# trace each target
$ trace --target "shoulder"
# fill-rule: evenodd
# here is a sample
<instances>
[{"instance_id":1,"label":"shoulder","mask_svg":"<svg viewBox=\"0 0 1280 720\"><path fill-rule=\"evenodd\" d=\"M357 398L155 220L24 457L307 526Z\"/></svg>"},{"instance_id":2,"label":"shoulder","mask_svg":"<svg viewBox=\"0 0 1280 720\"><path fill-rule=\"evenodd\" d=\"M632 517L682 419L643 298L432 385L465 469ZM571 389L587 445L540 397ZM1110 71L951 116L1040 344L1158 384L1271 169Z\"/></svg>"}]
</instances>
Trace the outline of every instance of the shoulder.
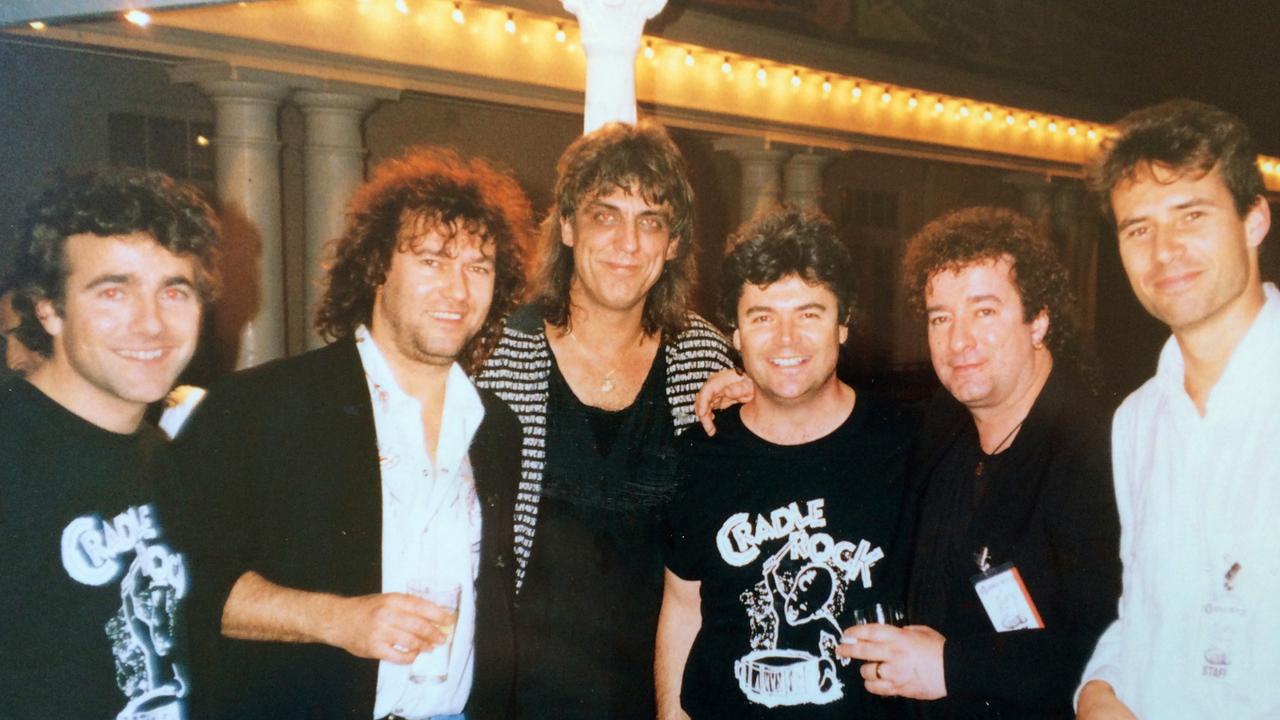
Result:
<instances>
[{"instance_id":1,"label":"shoulder","mask_svg":"<svg viewBox=\"0 0 1280 720\"><path fill-rule=\"evenodd\" d=\"M686 326L676 337L673 343L677 353L695 353L700 351L710 353L722 353L727 357L732 351L732 347L724 334L711 323L697 313L689 312L686 316Z\"/></svg>"},{"instance_id":2,"label":"shoulder","mask_svg":"<svg viewBox=\"0 0 1280 720\"><path fill-rule=\"evenodd\" d=\"M549 368L549 352L545 338L545 329L542 310L536 305L525 305L515 311L505 322L502 333L496 345L476 374L476 385L494 390L499 382L517 379L530 380L539 373L544 366Z\"/></svg>"},{"instance_id":3,"label":"shoulder","mask_svg":"<svg viewBox=\"0 0 1280 720\"><path fill-rule=\"evenodd\" d=\"M514 433L515 440L518 444L521 430L519 419L510 406L492 391L477 387L478 392L485 412L481 426L486 434L504 436L510 433Z\"/></svg>"}]
</instances>

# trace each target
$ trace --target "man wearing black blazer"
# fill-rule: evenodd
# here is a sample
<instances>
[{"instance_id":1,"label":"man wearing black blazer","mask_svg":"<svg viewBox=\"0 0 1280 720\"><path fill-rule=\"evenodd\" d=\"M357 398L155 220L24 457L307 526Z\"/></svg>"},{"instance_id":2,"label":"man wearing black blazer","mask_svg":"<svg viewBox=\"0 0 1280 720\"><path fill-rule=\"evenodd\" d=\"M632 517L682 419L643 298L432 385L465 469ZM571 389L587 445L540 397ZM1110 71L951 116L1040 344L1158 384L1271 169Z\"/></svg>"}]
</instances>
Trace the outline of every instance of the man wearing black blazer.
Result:
<instances>
[{"instance_id":1,"label":"man wearing black blazer","mask_svg":"<svg viewBox=\"0 0 1280 720\"><path fill-rule=\"evenodd\" d=\"M507 717L514 671L511 621L513 496L519 472L520 425L504 403L474 387L465 374L488 352L522 287L522 252L532 231L530 205L515 180L483 163L440 150L418 150L379 166L353 199L346 230L337 243L316 325L333 345L233 375L213 387L178 439L182 539L190 543L193 718L402 718ZM433 590L448 588L457 606L417 589L428 578ZM429 673L422 661L439 661Z\"/></svg>"}]
</instances>

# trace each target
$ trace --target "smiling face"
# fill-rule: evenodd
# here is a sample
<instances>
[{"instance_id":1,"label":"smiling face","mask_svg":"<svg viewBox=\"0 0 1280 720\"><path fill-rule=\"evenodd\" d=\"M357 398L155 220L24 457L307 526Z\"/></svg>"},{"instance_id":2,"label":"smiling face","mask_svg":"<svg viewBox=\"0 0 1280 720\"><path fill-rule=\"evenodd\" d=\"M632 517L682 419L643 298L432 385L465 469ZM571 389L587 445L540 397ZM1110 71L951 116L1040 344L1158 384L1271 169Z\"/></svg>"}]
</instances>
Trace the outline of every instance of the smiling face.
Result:
<instances>
[{"instance_id":1,"label":"smiling face","mask_svg":"<svg viewBox=\"0 0 1280 720\"><path fill-rule=\"evenodd\" d=\"M1182 173L1156 164L1140 168L1130 179L1116 185L1110 196L1118 230L1120 255L1135 295L1150 314L1167 324L1175 334L1213 324L1216 320L1241 315L1249 317L1264 302L1258 272L1258 248L1269 228L1269 207L1261 198L1242 218L1238 213L1231 194L1217 168L1207 173Z\"/></svg>"},{"instance_id":2,"label":"smiling face","mask_svg":"<svg viewBox=\"0 0 1280 720\"><path fill-rule=\"evenodd\" d=\"M980 262L962 267L959 271L941 271L931 277L925 289L925 303L928 321L928 335L932 364L940 381L956 399L972 410L998 410L1016 406L1037 384L1036 352L1048 352L1035 346L1042 345L1050 319L1043 311L1030 322L1024 321L1024 310L1019 293L1013 282L1011 263L1003 258L997 261Z\"/></svg>"},{"instance_id":3,"label":"smiling face","mask_svg":"<svg viewBox=\"0 0 1280 720\"><path fill-rule=\"evenodd\" d=\"M369 332L393 365L402 365L399 361L445 367L452 364L486 320L493 297L495 270L492 244L460 229L453 234L431 221L419 219L403 222L384 282L376 292Z\"/></svg>"},{"instance_id":4,"label":"smiling face","mask_svg":"<svg viewBox=\"0 0 1280 720\"><path fill-rule=\"evenodd\" d=\"M837 298L826 286L807 282L799 276L791 275L766 286L744 285L738 304L737 323L733 336L734 346L740 351L746 373L755 383L757 396L777 404L793 405L802 404L819 396L822 391L838 383L835 374L840 345L847 339L848 328L841 324Z\"/></svg>"},{"instance_id":5,"label":"smiling face","mask_svg":"<svg viewBox=\"0 0 1280 720\"><path fill-rule=\"evenodd\" d=\"M570 290L572 305L590 310L598 308L618 312L642 311L648 294L660 278L665 262L676 257L677 243L671 236L670 210L664 206L651 206L634 187L630 192L620 189L586 202L577 208L572 218L561 222L562 242L573 249L574 274Z\"/></svg>"},{"instance_id":6,"label":"smiling face","mask_svg":"<svg viewBox=\"0 0 1280 720\"><path fill-rule=\"evenodd\" d=\"M146 405L165 396L194 353L200 329L201 304L196 291L196 267L194 258L175 255L143 232L129 235L104 237L83 234L67 237L63 253L67 272L63 310L58 314L49 300L37 302L36 314L53 340L52 358L34 374L49 379L58 397L73 399L72 410L103 426L119 426L109 419L141 417Z\"/></svg>"}]
</instances>

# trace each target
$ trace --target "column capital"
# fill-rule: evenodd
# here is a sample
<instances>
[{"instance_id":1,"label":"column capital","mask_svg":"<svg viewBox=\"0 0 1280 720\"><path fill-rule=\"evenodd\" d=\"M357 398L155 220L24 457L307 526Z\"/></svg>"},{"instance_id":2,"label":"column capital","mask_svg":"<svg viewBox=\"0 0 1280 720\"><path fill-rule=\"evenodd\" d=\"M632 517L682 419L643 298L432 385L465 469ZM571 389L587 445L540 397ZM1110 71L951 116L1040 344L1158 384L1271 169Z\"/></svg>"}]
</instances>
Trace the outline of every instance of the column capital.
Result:
<instances>
[{"instance_id":1,"label":"column capital","mask_svg":"<svg viewBox=\"0 0 1280 720\"><path fill-rule=\"evenodd\" d=\"M811 150L794 154L787 160L784 170L784 189L786 200L796 205L818 210L823 193L822 171L835 157Z\"/></svg>"},{"instance_id":2,"label":"column capital","mask_svg":"<svg viewBox=\"0 0 1280 720\"><path fill-rule=\"evenodd\" d=\"M590 132L611 121L634 123L637 119L635 92L635 62L645 22L661 11L666 6L666 0L562 0L563 7L578 18L587 68L584 116L584 132Z\"/></svg>"},{"instance_id":3,"label":"column capital","mask_svg":"<svg viewBox=\"0 0 1280 720\"><path fill-rule=\"evenodd\" d=\"M382 98L376 96L364 94L299 89L292 92L291 100L305 112L312 109L345 110L363 114L371 110Z\"/></svg>"},{"instance_id":4,"label":"column capital","mask_svg":"<svg viewBox=\"0 0 1280 720\"><path fill-rule=\"evenodd\" d=\"M719 137L713 141L713 148L718 151L729 152L741 161L748 160L776 163L780 166L787 157L791 155L791 151L773 145L767 138L736 136Z\"/></svg>"}]
</instances>

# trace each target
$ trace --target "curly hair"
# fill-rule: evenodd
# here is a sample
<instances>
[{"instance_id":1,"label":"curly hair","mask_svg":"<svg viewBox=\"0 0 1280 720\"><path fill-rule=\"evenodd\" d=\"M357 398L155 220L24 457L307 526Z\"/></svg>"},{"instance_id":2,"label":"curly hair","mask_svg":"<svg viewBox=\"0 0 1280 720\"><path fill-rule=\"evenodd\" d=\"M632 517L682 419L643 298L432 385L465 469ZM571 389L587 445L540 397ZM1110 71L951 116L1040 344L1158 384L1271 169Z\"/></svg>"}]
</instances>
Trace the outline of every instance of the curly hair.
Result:
<instances>
[{"instance_id":1,"label":"curly hair","mask_svg":"<svg viewBox=\"0 0 1280 720\"><path fill-rule=\"evenodd\" d=\"M401 228L407 224L425 221L450 236L462 231L492 244L495 261L495 279L492 303L484 324L463 349L457 361L469 372L479 367L500 337L503 322L520 301L524 286L524 257L533 233L532 209L526 195L512 175L479 158L465 160L452 150L418 146L407 150L403 156L382 162L372 171L370 179L357 190L349 206L344 234L333 243L333 258L327 273L323 298L314 323L321 335L329 339L349 337L359 325L370 323L376 292L385 282L394 251L405 249L398 246Z\"/></svg>"},{"instance_id":2,"label":"curly hair","mask_svg":"<svg viewBox=\"0 0 1280 720\"><path fill-rule=\"evenodd\" d=\"M1132 112L1118 122L1119 135L1103 142L1102 150L1087 167L1087 186L1096 196L1105 217L1115 224L1110 194L1116 185L1129 180L1152 164L1174 169L1179 177L1188 173L1203 175L1219 169L1239 214L1242 218L1266 191L1257 163L1255 146L1247 128L1236 116L1210 105L1185 99L1176 99Z\"/></svg>"},{"instance_id":3,"label":"curly hair","mask_svg":"<svg viewBox=\"0 0 1280 720\"><path fill-rule=\"evenodd\" d=\"M117 169L83 172L58 172L51 183L26 209L20 226L12 279L16 291L12 302L22 321L16 333L23 344L47 358L52 352L52 339L36 317L35 304L48 299L59 316L65 311L65 284L70 270L65 255L66 241L71 236L84 234L105 237L143 233L174 255L195 259L195 288L202 303L210 303L217 293L220 225L211 207L192 186L176 181L160 172L129 169Z\"/></svg>"},{"instance_id":4,"label":"curly hair","mask_svg":"<svg viewBox=\"0 0 1280 720\"><path fill-rule=\"evenodd\" d=\"M729 250L721 269L718 314L725 327L736 329L739 299L746 284L766 286L790 276L797 276L812 284L822 284L836 296L840 324L848 327L854 314L856 293L852 260L830 220L820 214L794 207L785 207L742 225L729 239Z\"/></svg>"},{"instance_id":5,"label":"curly hair","mask_svg":"<svg viewBox=\"0 0 1280 720\"><path fill-rule=\"evenodd\" d=\"M1055 361L1066 363L1096 394L1100 386L1095 363L1082 341L1074 295L1071 289L1070 275L1050 241L1040 233L1026 217L1007 208L973 207L948 213L928 223L909 240L903 263L903 273L908 305L922 318L925 314L925 294L931 279L941 272L959 272L971 265L1009 260L1012 281L1023 307L1023 321L1029 323L1043 310L1050 320L1044 341Z\"/></svg>"},{"instance_id":6,"label":"curly hair","mask_svg":"<svg viewBox=\"0 0 1280 720\"><path fill-rule=\"evenodd\" d=\"M542 256L538 277L538 300L549 323L560 328L570 327L570 289L574 275L573 250L562 242L561 222L572 221L579 207L615 190L638 193L650 206L666 206L670 211L670 237L676 244L676 255L665 263L662 273L645 300L642 327L646 334L662 333L672 337L684 329L688 304L696 272L693 248L694 208L686 161L663 127L648 120L635 125L612 122L574 141L558 159L554 209L544 221L542 231Z\"/></svg>"}]
</instances>

